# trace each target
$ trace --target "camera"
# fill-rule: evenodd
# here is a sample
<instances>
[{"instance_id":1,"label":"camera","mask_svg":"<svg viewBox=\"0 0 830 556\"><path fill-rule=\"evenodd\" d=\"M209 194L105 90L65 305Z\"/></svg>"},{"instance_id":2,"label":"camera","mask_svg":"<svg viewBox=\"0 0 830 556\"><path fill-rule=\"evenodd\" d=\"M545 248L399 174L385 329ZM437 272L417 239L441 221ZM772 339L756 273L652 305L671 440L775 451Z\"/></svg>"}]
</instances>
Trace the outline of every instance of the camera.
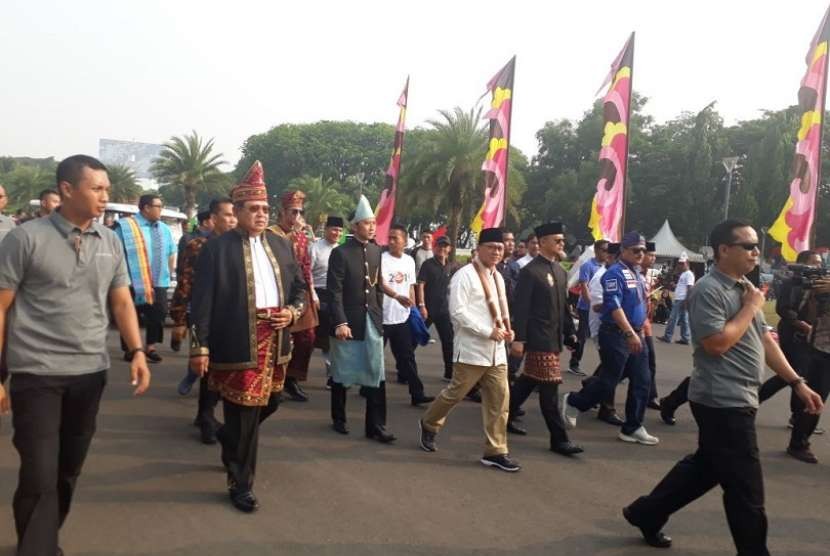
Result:
<instances>
[{"instance_id":1,"label":"camera","mask_svg":"<svg viewBox=\"0 0 830 556\"><path fill-rule=\"evenodd\" d=\"M816 267L799 264L792 264L787 267L792 274L792 279L794 284L805 289L810 289L814 287L819 280L830 278L830 269L821 267Z\"/></svg>"}]
</instances>

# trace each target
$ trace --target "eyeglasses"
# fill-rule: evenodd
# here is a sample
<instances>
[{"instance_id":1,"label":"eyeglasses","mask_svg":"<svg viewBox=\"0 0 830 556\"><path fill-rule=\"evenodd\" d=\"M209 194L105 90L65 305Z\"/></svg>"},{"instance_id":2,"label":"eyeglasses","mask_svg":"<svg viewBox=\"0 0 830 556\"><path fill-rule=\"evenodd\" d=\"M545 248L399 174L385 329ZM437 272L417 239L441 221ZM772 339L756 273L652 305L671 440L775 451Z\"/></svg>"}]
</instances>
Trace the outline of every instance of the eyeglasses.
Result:
<instances>
[{"instance_id":1,"label":"eyeglasses","mask_svg":"<svg viewBox=\"0 0 830 556\"><path fill-rule=\"evenodd\" d=\"M735 243L730 243L729 246L731 247L736 246L740 246L745 250L749 252L759 249L759 243L755 242L756 243L750 242L737 242Z\"/></svg>"},{"instance_id":2,"label":"eyeglasses","mask_svg":"<svg viewBox=\"0 0 830 556\"><path fill-rule=\"evenodd\" d=\"M554 241L555 243L564 245L566 242L564 238L555 238Z\"/></svg>"},{"instance_id":3,"label":"eyeglasses","mask_svg":"<svg viewBox=\"0 0 830 556\"><path fill-rule=\"evenodd\" d=\"M298 209L294 208L296 209L291 209L291 213L295 215L304 215L304 210L302 209Z\"/></svg>"},{"instance_id":4,"label":"eyeglasses","mask_svg":"<svg viewBox=\"0 0 830 556\"><path fill-rule=\"evenodd\" d=\"M268 214L269 210L269 206L267 205L252 205L254 206L250 206L246 207L247 210L252 213L261 213Z\"/></svg>"},{"instance_id":5,"label":"eyeglasses","mask_svg":"<svg viewBox=\"0 0 830 556\"><path fill-rule=\"evenodd\" d=\"M630 248L631 251L635 254L643 254L646 252L646 248L636 247L634 248Z\"/></svg>"}]
</instances>

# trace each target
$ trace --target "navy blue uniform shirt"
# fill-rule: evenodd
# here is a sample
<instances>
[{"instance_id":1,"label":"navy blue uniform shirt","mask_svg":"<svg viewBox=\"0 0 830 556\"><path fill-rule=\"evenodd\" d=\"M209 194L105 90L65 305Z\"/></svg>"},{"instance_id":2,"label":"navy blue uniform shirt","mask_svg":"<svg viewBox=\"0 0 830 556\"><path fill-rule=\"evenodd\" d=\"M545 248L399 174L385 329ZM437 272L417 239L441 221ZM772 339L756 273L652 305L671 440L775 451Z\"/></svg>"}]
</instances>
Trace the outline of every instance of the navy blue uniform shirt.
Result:
<instances>
[{"instance_id":1,"label":"navy blue uniform shirt","mask_svg":"<svg viewBox=\"0 0 830 556\"><path fill-rule=\"evenodd\" d=\"M646 317L646 302L645 285L641 275L637 269L628 265L622 261L618 261L607 270L600 280L603 287L603 305L601 313L601 322L607 324L616 324L611 313L618 308L622 309L631 326L636 329L640 329L644 324Z\"/></svg>"}]
</instances>

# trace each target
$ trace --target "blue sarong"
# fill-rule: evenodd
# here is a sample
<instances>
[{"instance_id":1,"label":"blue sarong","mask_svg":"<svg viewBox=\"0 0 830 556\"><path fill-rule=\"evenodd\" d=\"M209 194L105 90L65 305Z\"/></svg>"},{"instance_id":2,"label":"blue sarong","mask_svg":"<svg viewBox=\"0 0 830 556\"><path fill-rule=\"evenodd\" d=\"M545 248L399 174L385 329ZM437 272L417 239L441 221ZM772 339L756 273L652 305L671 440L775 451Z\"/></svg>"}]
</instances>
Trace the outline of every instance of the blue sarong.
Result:
<instances>
[{"instance_id":1,"label":"blue sarong","mask_svg":"<svg viewBox=\"0 0 830 556\"><path fill-rule=\"evenodd\" d=\"M339 340L334 337L330 337L330 355L332 379L336 382L345 386L357 385L372 387L378 387L385 378L383 348L383 337L377 330L371 319L367 316L365 340L361 341L357 340Z\"/></svg>"}]
</instances>

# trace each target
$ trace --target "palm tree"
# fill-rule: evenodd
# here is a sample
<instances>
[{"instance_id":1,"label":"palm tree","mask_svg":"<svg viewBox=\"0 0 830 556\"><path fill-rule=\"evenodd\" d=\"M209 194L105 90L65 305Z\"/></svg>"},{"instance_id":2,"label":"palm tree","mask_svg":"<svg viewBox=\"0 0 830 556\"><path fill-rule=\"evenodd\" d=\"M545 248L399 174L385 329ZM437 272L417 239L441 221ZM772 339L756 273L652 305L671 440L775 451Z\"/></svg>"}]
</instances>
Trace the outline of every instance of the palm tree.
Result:
<instances>
[{"instance_id":1,"label":"palm tree","mask_svg":"<svg viewBox=\"0 0 830 556\"><path fill-rule=\"evenodd\" d=\"M18 164L9 172L2 177L11 203L14 207L30 211L29 201L38 199L41 191L55 187L54 174L36 166Z\"/></svg>"},{"instance_id":2,"label":"palm tree","mask_svg":"<svg viewBox=\"0 0 830 556\"><path fill-rule=\"evenodd\" d=\"M483 189L481 167L487 146L487 135L480 108L465 111L457 106L453 111L439 110L441 119L427 121L430 128L425 135L422 143L412 162L402 171L402 186L400 190L400 201L403 206L425 210L430 214L445 214L448 218L448 235L455 245L464 216L470 220L481 204Z\"/></svg>"},{"instance_id":3,"label":"palm tree","mask_svg":"<svg viewBox=\"0 0 830 556\"><path fill-rule=\"evenodd\" d=\"M182 137L173 137L163 145L163 150L153 164L152 171L163 185L171 185L182 189L185 201L184 209L188 216L192 218L195 213L197 191L224 178L220 167L224 162L221 154L212 154L214 138L204 142L194 130L190 135Z\"/></svg>"},{"instance_id":4,"label":"palm tree","mask_svg":"<svg viewBox=\"0 0 830 556\"><path fill-rule=\"evenodd\" d=\"M346 216L350 201L348 196L338 191L343 188L335 180L325 179L321 176L312 176L304 175L291 181L289 187L293 189L298 189L306 193L305 214L306 222L316 229L325 222L326 218L330 215Z\"/></svg>"},{"instance_id":5,"label":"palm tree","mask_svg":"<svg viewBox=\"0 0 830 556\"><path fill-rule=\"evenodd\" d=\"M110 201L120 203L135 203L144 190L137 181L133 170L126 165L108 165L108 174L111 185Z\"/></svg>"}]
</instances>

